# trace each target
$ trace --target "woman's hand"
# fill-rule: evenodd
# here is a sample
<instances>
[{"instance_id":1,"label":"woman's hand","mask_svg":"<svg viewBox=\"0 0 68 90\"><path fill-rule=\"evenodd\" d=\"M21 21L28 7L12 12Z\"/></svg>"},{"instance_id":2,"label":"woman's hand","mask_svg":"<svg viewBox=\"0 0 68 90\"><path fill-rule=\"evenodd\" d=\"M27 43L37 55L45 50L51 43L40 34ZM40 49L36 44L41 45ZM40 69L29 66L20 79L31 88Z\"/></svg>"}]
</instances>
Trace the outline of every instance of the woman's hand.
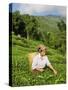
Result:
<instances>
[{"instance_id":1,"label":"woman's hand","mask_svg":"<svg viewBox=\"0 0 68 90\"><path fill-rule=\"evenodd\" d=\"M36 68L37 71L43 72L45 70L42 68Z\"/></svg>"},{"instance_id":2,"label":"woman's hand","mask_svg":"<svg viewBox=\"0 0 68 90\"><path fill-rule=\"evenodd\" d=\"M57 71L55 70L53 71L55 75L57 75Z\"/></svg>"},{"instance_id":3,"label":"woman's hand","mask_svg":"<svg viewBox=\"0 0 68 90\"><path fill-rule=\"evenodd\" d=\"M45 70L41 68L40 67L39 71L42 72Z\"/></svg>"}]
</instances>

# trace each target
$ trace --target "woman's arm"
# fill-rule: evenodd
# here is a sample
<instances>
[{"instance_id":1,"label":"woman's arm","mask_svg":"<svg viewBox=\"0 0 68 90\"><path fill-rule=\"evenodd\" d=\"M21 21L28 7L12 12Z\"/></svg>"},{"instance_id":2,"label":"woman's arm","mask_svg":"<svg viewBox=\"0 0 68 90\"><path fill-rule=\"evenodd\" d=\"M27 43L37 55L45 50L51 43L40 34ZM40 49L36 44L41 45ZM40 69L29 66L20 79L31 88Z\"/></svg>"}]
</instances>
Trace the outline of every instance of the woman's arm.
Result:
<instances>
[{"instance_id":1,"label":"woman's arm","mask_svg":"<svg viewBox=\"0 0 68 90\"><path fill-rule=\"evenodd\" d=\"M37 71L43 72L45 70L42 68L36 68Z\"/></svg>"},{"instance_id":2,"label":"woman's arm","mask_svg":"<svg viewBox=\"0 0 68 90\"><path fill-rule=\"evenodd\" d=\"M53 71L55 75L57 75L57 71L55 70L51 64L49 64L48 67Z\"/></svg>"},{"instance_id":3,"label":"woman's arm","mask_svg":"<svg viewBox=\"0 0 68 90\"><path fill-rule=\"evenodd\" d=\"M57 74L57 72L53 67L49 61L47 56L47 66L53 71L56 76Z\"/></svg>"}]
</instances>

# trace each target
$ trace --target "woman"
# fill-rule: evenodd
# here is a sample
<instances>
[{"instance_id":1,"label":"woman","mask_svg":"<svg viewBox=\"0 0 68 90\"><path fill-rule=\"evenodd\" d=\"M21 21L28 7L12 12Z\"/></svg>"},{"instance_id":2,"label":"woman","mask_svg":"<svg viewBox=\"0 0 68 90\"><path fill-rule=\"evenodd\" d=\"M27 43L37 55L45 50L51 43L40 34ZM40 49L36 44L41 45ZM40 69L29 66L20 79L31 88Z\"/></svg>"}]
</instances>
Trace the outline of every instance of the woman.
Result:
<instances>
[{"instance_id":1,"label":"woman","mask_svg":"<svg viewBox=\"0 0 68 90\"><path fill-rule=\"evenodd\" d=\"M38 54L37 55L33 57L32 68L33 71L38 71L43 72L45 67L46 66L50 68L54 73L56 76L57 72L53 67L48 59L47 54L46 56L47 48L43 45L42 44L38 46Z\"/></svg>"}]
</instances>

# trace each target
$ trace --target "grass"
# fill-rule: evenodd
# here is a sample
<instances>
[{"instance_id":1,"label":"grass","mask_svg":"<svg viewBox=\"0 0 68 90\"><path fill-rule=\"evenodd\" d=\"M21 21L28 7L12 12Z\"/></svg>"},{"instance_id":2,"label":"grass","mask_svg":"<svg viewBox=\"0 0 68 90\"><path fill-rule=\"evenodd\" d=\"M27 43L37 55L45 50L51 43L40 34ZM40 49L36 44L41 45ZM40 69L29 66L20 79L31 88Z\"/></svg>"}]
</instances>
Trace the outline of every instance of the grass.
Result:
<instances>
[{"instance_id":1,"label":"grass","mask_svg":"<svg viewBox=\"0 0 68 90\"><path fill-rule=\"evenodd\" d=\"M33 73L29 71L29 64L27 56L29 52L37 51L36 50L36 46L41 43L43 42L39 41L35 41L31 40L27 41L26 39L18 37L14 35L12 35L12 86L27 86L36 85L40 85L55 84L59 84L66 83L66 61L65 56L64 56L57 52L58 51L48 47L48 57L50 61L55 68L58 72L57 76L55 76L51 70L47 68L45 70L43 73L38 73L40 72L33 74Z\"/></svg>"}]
</instances>

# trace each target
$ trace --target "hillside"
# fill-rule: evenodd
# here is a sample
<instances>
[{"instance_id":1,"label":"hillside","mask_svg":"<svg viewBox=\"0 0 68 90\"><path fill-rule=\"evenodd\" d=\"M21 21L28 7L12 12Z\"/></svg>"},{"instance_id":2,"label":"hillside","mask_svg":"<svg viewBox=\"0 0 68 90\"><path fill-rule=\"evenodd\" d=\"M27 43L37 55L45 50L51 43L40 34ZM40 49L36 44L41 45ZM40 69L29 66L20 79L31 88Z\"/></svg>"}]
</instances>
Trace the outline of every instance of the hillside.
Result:
<instances>
[{"instance_id":1,"label":"hillside","mask_svg":"<svg viewBox=\"0 0 68 90\"><path fill-rule=\"evenodd\" d=\"M40 85L53 84L57 84L66 83L66 19L65 17L55 16L35 16L25 15L21 15L19 11L15 11L17 12L9 13L10 18L9 19L10 35L9 33L10 41L9 39L10 45L10 59L9 63L10 69L10 74L9 74L12 79L10 77L12 84L12 86L22 86L29 85L27 86L34 85ZM56 77L51 70L47 68L45 70L43 73L38 73L32 74L34 73L30 72L29 67L28 57L27 57L30 52L36 52L37 50L37 45L40 45L38 44L43 44L47 47L48 51L47 50L47 55L49 59L49 60L57 71L58 73Z\"/></svg>"},{"instance_id":2,"label":"hillside","mask_svg":"<svg viewBox=\"0 0 68 90\"><path fill-rule=\"evenodd\" d=\"M42 43L44 42L31 40L28 41L28 40L24 38L18 37L17 36L13 34L12 37L12 86L22 86L29 85L27 86L34 85L38 85L53 84L57 84L66 83L66 61L65 56L61 55L63 54L58 53L58 50L53 49L49 47L48 46L48 50L47 54L50 61L55 68L58 72L58 74L59 75L55 76L52 71L47 68L46 69L43 73L39 73L33 74L33 73L29 71L29 64L27 56L28 54L28 53L37 51L36 50L36 46L41 43ZM10 41L11 43L11 40Z\"/></svg>"},{"instance_id":3,"label":"hillside","mask_svg":"<svg viewBox=\"0 0 68 90\"><path fill-rule=\"evenodd\" d=\"M15 34L16 35L20 35L22 37L32 40L43 41L44 43L45 44L50 47L54 49L58 49L60 52L61 53L65 54L66 53L65 51L66 47L65 43L66 45L66 21L65 17L55 16L34 16L26 15L22 15L18 12L14 12L13 14L12 12L12 18L10 18L10 27L13 29L10 29L10 33L11 32L13 31ZM11 12L10 15L11 17ZM11 23L12 20L12 25Z\"/></svg>"}]
</instances>

